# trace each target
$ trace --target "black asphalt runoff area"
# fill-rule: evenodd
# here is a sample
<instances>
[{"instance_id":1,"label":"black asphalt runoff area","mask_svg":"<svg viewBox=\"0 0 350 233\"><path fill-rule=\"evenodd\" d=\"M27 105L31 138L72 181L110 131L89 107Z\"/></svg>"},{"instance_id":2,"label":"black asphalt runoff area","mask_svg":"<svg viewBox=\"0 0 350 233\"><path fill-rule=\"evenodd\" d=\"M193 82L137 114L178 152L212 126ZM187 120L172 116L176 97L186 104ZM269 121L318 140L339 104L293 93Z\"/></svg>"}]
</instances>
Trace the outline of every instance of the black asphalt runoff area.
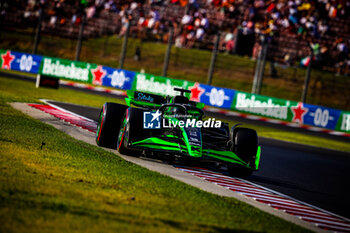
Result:
<instances>
[{"instance_id":1,"label":"black asphalt runoff area","mask_svg":"<svg viewBox=\"0 0 350 233\"><path fill-rule=\"evenodd\" d=\"M271 139L264 138L260 138L259 141L262 151L260 169L247 179L252 182L258 184L312 205L348 218L350 217L350 184L349 180L350 176L350 153L343 152L308 146ZM60 107L93 120L97 121L99 115L100 109L69 104L68 103L50 102Z\"/></svg>"}]
</instances>

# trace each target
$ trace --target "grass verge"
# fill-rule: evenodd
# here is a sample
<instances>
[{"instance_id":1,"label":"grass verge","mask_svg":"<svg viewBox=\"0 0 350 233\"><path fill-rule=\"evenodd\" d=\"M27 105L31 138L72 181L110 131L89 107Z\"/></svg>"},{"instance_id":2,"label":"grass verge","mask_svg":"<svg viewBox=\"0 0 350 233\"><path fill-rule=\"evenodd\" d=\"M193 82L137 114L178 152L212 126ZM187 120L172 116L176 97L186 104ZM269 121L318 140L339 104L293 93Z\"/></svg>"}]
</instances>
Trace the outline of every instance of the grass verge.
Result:
<instances>
[{"instance_id":1,"label":"grass verge","mask_svg":"<svg viewBox=\"0 0 350 233\"><path fill-rule=\"evenodd\" d=\"M13 109L7 103L12 101L31 102L38 102L38 98L48 98L93 106L97 106L108 99L62 88L58 90L42 89L35 89L33 83L5 78L0 78L0 219L0 232L156 232L302 232L306 230L231 198L225 198L210 194L170 178L148 170L126 161L112 153L74 139L60 131Z\"/></svg>"}]
</instances>

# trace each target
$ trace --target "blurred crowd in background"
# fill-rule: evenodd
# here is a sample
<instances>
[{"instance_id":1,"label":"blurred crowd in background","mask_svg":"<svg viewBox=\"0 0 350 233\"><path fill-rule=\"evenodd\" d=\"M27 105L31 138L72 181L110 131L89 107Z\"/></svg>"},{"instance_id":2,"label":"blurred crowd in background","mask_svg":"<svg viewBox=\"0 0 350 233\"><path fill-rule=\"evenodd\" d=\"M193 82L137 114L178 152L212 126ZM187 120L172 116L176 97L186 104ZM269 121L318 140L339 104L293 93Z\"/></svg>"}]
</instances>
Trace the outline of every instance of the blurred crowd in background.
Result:
<instances>
[{"instance_id":1,"label":"blurred crowd in background","mask_svg":"<svg viewBox=\"0 0 350 233\"><path fill-rule=\"evenodd\" d=\"M15 16L29 25L37 23L39 9L43 9L43 30L61 35L74 37L85 14L87 22L87 30L84 35L95 37L113 33L122 38L130 23L130 36L137 37L146 40L154 40L167 43L171 26L174 30L174 43L176 47L191 48L212 49L216 35L220 33L219 49L223 52L232 53L243 55L256 59L261 49L261 36L266 37L269 44L269 59L278 62L288 65L293 65L300 62L301 65L307 65L307 59L311 48L313 51L315 64L321 67L331 67L338 73L347 73L350 66L349 52L350 46L350 1L342 0L202 0L12 0L1 4L1 16L6 20L15 21ZM59 31L65 29L65 33Z\"/></svg>"}]
</instances>

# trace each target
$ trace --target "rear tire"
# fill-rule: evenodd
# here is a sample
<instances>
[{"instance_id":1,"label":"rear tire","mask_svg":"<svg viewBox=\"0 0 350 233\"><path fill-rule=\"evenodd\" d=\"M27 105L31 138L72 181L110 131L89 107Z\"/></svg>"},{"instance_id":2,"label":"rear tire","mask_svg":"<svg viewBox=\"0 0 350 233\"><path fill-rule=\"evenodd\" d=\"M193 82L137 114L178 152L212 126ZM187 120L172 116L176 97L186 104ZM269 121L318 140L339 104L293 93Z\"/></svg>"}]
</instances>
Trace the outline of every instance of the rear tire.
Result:
<instances>
[{"instance_id":1,"label":"rear tire","mask_svg":"<svg viewBox=\"0 0 350 233\"><path fill-rule=\"evenodd\" d=\"M232 143L231 150L244 161L252 167L256 166L255 165L255 161L256 155L258 148L258 139L256 131L248 128L239 127L231 129L231 139ZM254 170L237 164L231 163L227 164L228 170L232 175L240 177L247 177L252 174Z\"/></svg>"},{"instance_id":2,"label":"rear tire","mask_svg":"<svg viewBox=\"0 0 350 233\"><path fill-rule=\"evenodd\" d=\"M113 103L105 103L102 108L100 114L96 136L96 142L98 146L116 149L118 136L122 119L127 108L127 106L119 104Z\"/></svg>"},{"instance_id":3,"label":"rear tire","mask_svg":"<svg viewBox=\"0 0 350 233\"><path fill-rule=\"evenodd\" d=\"M249 162L255 161L255 157L257 152L258 146L258 139L256 131L252 129L240 127L239 128L235 128L231 130L231 139L233 143L232 145L232 149L231 150L236 154L243 160L248 163Z\"/></svg>"}]
</instances>

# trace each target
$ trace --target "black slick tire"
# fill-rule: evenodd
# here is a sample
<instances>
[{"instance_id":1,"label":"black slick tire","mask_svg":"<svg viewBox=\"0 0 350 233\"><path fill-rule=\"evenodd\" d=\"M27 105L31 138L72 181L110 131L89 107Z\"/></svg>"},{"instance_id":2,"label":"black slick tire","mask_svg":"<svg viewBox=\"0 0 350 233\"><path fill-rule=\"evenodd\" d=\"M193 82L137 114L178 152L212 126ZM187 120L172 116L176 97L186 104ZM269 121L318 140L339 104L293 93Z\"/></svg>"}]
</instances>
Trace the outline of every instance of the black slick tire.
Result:
<instances>
[{"instance_id":1,"label":"black slick tire","mask_svg":"<svg viewBox=\"0 0 350 233\"><path fill-rule=\"evenodd\" d=\"M232 143L231 150L237 155L244 161L252 166L254 166L257 151L258 147L258 139L256 131L252 129L240 127L231 129L231 135L230 135ZM237 164L228 163L227 166L229 173L232 175L240 177L247 177L252 174L254 170Z\"/></svg>"},{"instance_id":2,"label":"black slick tire","mask_svg":"<svg viewBox=\"0 0 350 233\"><path fill-rule=\"evenodd\" d=\"M117 140L120 129L121 122L127 108L128 106L114 103L108 103L104 104L101 110L96 134L96 142L98 146L116 149L117 144Z\"/></svg>"}]
</instances>

